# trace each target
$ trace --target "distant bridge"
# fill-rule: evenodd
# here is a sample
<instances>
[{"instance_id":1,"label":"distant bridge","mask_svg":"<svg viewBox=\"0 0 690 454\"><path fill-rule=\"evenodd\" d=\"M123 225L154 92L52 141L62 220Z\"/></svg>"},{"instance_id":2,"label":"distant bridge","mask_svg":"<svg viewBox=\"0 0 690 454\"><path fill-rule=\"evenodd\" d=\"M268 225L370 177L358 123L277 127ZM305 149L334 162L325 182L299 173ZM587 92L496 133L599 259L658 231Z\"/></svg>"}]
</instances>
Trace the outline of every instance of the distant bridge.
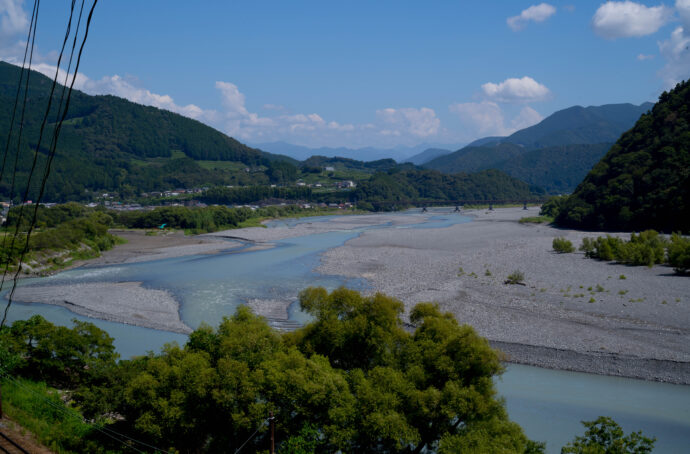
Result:
<instances>
[{"instance_id":1,"label":"distant bridge","mask_svg":"<svg viewBox=\"0 0 690 454\"><path fill-rule=\"evenodd\" d=\"M429 207L435 207L446 206L454 207L458 210L465 205L488 205L491 210L494 206L505 205L518 205L522 204L525 210L528 204L540 204L544 202L544 199L504 199L482 200L463 199L461 200L427 200L415 199L413 200L381 201L379 202L368 202L378 211L395 210L410 207L420 207L423 211Z\"/></svg>"}]
</instances>

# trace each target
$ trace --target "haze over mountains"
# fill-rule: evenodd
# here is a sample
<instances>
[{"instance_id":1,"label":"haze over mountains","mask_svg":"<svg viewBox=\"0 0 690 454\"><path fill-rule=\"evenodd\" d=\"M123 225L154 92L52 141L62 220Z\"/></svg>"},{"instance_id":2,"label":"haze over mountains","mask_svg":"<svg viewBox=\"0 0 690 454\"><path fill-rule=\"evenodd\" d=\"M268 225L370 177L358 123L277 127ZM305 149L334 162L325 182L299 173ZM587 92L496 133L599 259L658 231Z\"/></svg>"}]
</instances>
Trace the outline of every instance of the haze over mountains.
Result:
<instances>
[{"instance_id":1,"label":"haze over mountains","mask_svg":"<svg viewBox=\"0 0 690 454\"><path fill-rule=\"evenodd\" d=\"M359 148L355 149L346 147L325 147L313 148L282 142L271 142L269 143L260 143L252 144L253 147L272 153L285 155L300 161L304 161L312 156L340 157L362 161L373 161L383 159L394 159L398 162L412 162L410 159L421 152L431 148L451 148L448 152L461 146L461 143L455 146L424 143L410 147L400 146L388 149L369 147Z\"/></svg>"}]
</instances>

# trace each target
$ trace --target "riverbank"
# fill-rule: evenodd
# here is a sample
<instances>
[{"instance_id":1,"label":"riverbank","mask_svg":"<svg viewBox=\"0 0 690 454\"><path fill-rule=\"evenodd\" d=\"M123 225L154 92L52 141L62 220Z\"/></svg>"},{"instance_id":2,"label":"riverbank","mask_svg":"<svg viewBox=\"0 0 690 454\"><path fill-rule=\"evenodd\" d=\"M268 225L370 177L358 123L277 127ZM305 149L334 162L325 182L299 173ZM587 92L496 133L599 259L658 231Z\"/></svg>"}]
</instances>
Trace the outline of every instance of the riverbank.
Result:
<instances>
[{"instance_id":1,"label":"riverbank","mask_svg":"<svg viewBox=\"0 0 690 454\"><path fill-rule=\"evenodd\" d=\"M359 236L323 253L318 273L367 280L371 292L379 291L401 299L408 310L420 301L436 301L460 321L474 326L481 335L507 354L508 361L536 366L677 383L690 384L690 278L677 276L667 267L631 267L586 259L582 253L554 254L551 244L554 237L565 236L577 247L584 237L595 237L598 233L561 230L542 224L519 224L520 217L537 215L538 208L517 208L463 211L475 220L442 228L410 229L410 224L425 222L438 213L353 215L323 219L271 228L247 228L187 237L180 232L150 236L134 231L115 232L129 241L89 262L86 267L213 253L250 244L254 245L237 251L269 248L284 239L337 231L356 231L366 228ZM179 305L172 294L164 295L135 283L93 283L92 297L81 298L84 289L76 285L19 287L18 300L61 305L82 314L114 321L179 332L190 332L179 318ZM255 312L276 322L287 321L287 307L293 300L272 298L246 300ZM525 275L525 285L505 285L506 277L517 269Z\"/></svg>"},{"instance_id":2,"label":"riverbank","mask_svg":"<svg viewBox=\"0 0 690 454\"><path fill-rule=\"evenodd\" d=\"M401 299L408 310L420 301L436 301L445 310L454 314L460 322L474 326L478 332L507 353L509 361L537 366L678 383L690 384L690 279L674 275L673 270L665 266L633 267L586 259L582 253L560 254L553 253L551 244L554 237L563 236L579 246L583 237L596 237L599 233L558 229L545 225L519 224L520 217L537 215L538 209L505 208L464 212L474 217L473 222L440 229L393 229L371 230L324 254L319 272L364 278L371 283L372 289ZM508 275L515 271L523 272L526 286L503 284Z\"/></svg>"}]
</instances>

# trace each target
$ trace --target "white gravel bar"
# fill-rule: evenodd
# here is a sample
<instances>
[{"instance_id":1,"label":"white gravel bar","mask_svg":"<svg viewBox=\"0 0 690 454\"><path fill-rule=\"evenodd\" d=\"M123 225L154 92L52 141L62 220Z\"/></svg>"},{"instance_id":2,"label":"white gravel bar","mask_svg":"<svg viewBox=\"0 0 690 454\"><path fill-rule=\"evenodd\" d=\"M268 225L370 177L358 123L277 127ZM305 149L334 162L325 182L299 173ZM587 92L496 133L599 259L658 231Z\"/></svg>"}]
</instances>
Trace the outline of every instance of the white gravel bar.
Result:
<instances>
[{"instance_id":1,"label":"white gravel bar","mask_svg":"<svg viewBox=\"0 0 690 454\"><path fill-rule=\"evenodd\" d=\"M453 313L461 322L469 324L508 354L511 361L546 367L690 384L690 278L674 275L673 270L667 266L634 267L587 259L583 253L559 254L552 251L553 237L564 236L578 248L583 237L595 237L603 233L556 229L546 225L518 224L520 217L538 215L539 208L503 208L465 212L475 218L472 222L439 229L373 229L324 254L318 272L367 279L374 292L382 292L401 299L408 310L420 301L435 301L445 310ZM503 284L507 276L518 269L525 275L525 286Z\"/></svg>"},{"instance_id":2,"label":"white gravel bar","mask_svg":"<svg viewBox=\"0 0 690 454\"><path fill-rule=\"evenodd\" d=\"M101 283L82 283L66 285L48 285L17 287L13 300L24 302L36 302L61 306L81 315L116 322L181 333L189 333L193 331L180 320L178 303L168 291L143 288L140 282L129 282L111 283L103 282Z\"/></svg>"}]
</instances>

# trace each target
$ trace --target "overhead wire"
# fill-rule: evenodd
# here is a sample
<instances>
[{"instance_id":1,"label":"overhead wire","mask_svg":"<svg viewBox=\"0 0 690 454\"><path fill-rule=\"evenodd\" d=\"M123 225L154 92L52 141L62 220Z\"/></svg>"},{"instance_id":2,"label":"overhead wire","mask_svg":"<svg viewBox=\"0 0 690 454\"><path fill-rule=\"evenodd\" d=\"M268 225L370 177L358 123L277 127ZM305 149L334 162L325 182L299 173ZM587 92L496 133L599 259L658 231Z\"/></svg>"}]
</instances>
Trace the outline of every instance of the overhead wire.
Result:
<instances>
[{"instance_id":1,"label":"overhead wire","mask_svg":"<svg viewBox=\"0 0 690 454\"><path fill-rule=\"evenodd\" d=\"M26 50L30 48L28 68L26 66L26 79L24 89L20 119L19 124L19 130L17 134L17 150L14 157L14 163L10 188L10 201L14 198L14 194L19 153L21 146L21 136L23 131L23 127L29 83L31 72L31 66L33 58L36 31L40 6L40 0L34 0L34 6L32 15L31 26L28 33L24 59L20 75L19 90L21 92L22 76L24 74L26 63ZM11 252L7 252L7 259L0 284L0 291L2 290L10 264L10 256ZM18 234L18 227L12 236L12 241L10 251L14 248L15 241ZM7 243L7 233L3 238L3 250L7 251L6 247ZM8 147L10 140L8 136Z\"/></svg>"},{"instance_id":2,"label":"overhead wire","mask_svg":"<svg viewBox=\"0 0 690 454\"><path fill-rule=\"evenodd\" d=\"M259 431L269 420L269 418L266 419L262 421L262 422L257 428L251 436L235 450L235 454L239 453L244 447L247 443L253 439Z\"/></svg>"},{"instance_id":3,"label":"overhead wire","mask_svg":"<svg viewBox=\"0 0 690 454\"><path fill-rule=\"evenodd\" d=\"M4 326L7 316L16 288L18 276L21 271L24 258L29 248L31 235L35 226L39 206L45 191L45 187L50 171L50 167L56 151L60 131L67 114L83 51L89 31L94 11L99 0L94 0L90 10L76 63L71 82L63 109L62 104L64 97L64 86L57 114L58 118L49 148L49 153L41 181L39 194L34 206L33 216L29 221L29 227L27 232L24 246L20 254L13 280L13 284L0 327ZM41 126L30 173L19 214L11 248L13 250L23 217L24 209L27 202L32 180L36 165L45 127L52 105L53 96L59 75L60 67L66 44L70 35L74 11L75 0L72 0L68 25L59 56L55 76L52 83L47 108ZM76 46L79 30L77 26L70 56L70 68ZM0 291L4 282L6 273L9 268L9 259L0 286ZM80 24L84 6L86 0L82 0L79 19ZM67 71L66 80L69 76L69 71Z\"/></svg>"}]
</instances>

